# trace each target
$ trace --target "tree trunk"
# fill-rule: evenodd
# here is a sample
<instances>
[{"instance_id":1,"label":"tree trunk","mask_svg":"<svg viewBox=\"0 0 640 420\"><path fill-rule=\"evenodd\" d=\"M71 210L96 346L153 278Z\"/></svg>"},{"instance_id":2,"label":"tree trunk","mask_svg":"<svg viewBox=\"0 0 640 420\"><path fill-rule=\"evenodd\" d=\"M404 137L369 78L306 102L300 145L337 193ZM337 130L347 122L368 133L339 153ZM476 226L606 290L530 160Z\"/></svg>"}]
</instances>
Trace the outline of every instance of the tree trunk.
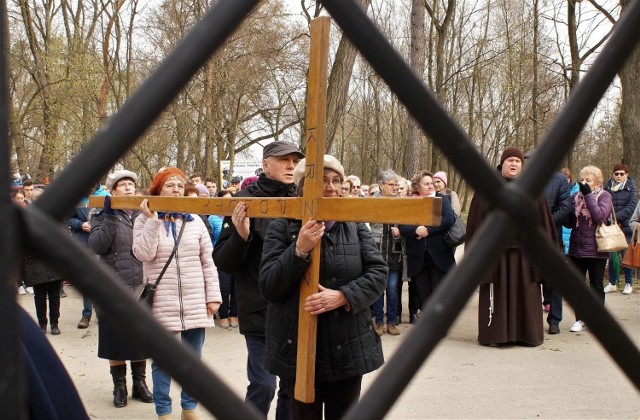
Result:
<instances>
[{"instance_id":1,"label":"tree trunk","mask_svg":"<svg viewBox=\"0 0 640 420\"><path fill-rule=\"evenodd\" d=\"M635 51L628 59L625 65L619 74L621 85L622 97L619 118L623 141L623 161L630 169L632 176L637 176L640 166L640 45L636 45ZM621 0L622 14L626 6L631 3L631 0Z\"/></svg>"},{"instance_id":2,"label":"tree trunk","mask_svg":"<svg viewBox=\"0 0 640 420\"><path fill-rule=\"evenodd\" d=\"M329 76L327 92L327 119L325 135L325 149L329 151L333 143L341 118L343 117L348 95L350 81L356 56L358 51L343 33ZM371 3L371 0L360 0L360 4L367 11Z\"/></svg>"},{"instance_id":3,"label":"tree trunk","mask_svg":"<svg viewBox=\"0 0 640 420\"><path fill-rule=\"evenodd\" d=\"M425 65L425 11L422 0L411 0L411 19L410 23L411 29L410 37L411 41L410 46L410 65L419 77L423 77ZM415 120L410 115L408 118L406 151L404 157L404 167L405 173L409 177L418 172L421 160L420 151L420 142L422 135L420 128Z\"/></svg>"}]
</instances>

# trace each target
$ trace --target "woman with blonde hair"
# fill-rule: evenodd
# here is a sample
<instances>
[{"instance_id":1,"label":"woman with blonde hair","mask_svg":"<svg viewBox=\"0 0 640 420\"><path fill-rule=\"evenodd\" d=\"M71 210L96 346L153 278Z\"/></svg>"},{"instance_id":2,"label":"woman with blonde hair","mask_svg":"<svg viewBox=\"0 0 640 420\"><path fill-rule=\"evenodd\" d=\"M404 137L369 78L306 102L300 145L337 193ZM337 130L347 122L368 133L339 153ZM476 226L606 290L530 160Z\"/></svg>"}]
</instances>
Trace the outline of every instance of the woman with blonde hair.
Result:
<instances>
[{"instance_id":1,"label":"woman with blonde hair","mask_svg":"<svg viewBox=\"0 0 640 420\"><path fill-rule=\"evenodd\" d=\"M605 269L609 253L598 252L596 240L596 230L599 224L606 221L611 215L613 207L611 194L603 188L603 175L601 170L594 166L586 166L580 172L579 191L571 196L571 201L573 206L568 227L572 228L568 254L570 259L581 273L588 274L591 287L604 306L605 297L603 283ZM581 332L585 325L580 314L576 312L576 322L571 326L570 332Z\"/></svg>"}]
</instances>

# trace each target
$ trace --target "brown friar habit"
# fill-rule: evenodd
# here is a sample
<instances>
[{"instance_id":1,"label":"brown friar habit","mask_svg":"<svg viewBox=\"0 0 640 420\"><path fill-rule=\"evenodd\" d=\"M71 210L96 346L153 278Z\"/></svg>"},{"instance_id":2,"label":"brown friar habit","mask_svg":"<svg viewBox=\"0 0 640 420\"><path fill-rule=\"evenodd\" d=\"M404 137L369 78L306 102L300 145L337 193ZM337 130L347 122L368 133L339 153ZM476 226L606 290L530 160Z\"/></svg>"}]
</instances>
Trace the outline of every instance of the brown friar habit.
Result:
<instances>
[{"instance_id":1,"label":"brown friar habit","mask_svg":"<svg viewBox=\"0 0 640 420\"><path fill-rule=\"evenodd\" d=\"M485 345L510 343L534 346L542 344L544 340L542 302L540 284L542 280L540 274L524 255L518 244L519 238L502 254L498 261L481 281L480 285L478 317L479 327L478 342ZM474 235L479 229L491 208L487 202L477 194L471 202L467 225L467 240L469 244L483 239ZM540 196L536 201L539 217L539 222L550 239L556 242L555 226L552 215L543 196ZM491 310L491 294L493 294L493 314Z\"/></svg>"}]
</instances>

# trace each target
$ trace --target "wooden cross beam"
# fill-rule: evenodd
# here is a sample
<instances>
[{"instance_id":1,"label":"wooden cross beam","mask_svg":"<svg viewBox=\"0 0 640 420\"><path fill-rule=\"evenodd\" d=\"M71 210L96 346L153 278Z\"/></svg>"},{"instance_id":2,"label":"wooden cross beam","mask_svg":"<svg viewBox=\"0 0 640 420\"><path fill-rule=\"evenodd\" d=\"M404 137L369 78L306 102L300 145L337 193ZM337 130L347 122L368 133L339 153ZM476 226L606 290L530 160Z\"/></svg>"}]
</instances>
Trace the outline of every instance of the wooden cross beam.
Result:
<instances>
[{"instance_id":1,"label":"wooden cross beam","mask_svg":"<svg viewBox=\"0 0 640 420\"><path fill-rule=\"evenodd\" d=\"M311 46L308 82L308 97L306 121L306 162L304 195L300 198L214 198L141 196L127 197L112 197L111 206L115 209L138 209L143 199L149 200L149 208L156 211L185 212L200 214L232 215L236 205L240 202L246 203L248 218L283 218L306 220L332 220L344 222L368 222L436 226L441 223L441 198L323 198L323 165L325 145L326 102L330 17L318 17L311 22ZM305 299L319 289L320 241L310 254L311 263L300 283L300 296L296 378L294 399L311 404L315 398L314 386L317 326L317 316L310 315L304 308ZM89 205L96 208L103 207L105 197L90 197Z\"/></svg>"}]
</instances>

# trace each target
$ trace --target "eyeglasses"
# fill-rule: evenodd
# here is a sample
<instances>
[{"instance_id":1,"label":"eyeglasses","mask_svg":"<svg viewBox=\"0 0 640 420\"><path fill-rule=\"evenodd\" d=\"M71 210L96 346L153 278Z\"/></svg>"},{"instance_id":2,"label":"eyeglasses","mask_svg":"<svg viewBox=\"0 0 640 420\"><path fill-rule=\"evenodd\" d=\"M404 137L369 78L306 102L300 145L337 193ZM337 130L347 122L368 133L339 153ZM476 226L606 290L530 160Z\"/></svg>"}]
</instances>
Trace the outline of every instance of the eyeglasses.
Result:
<instances>
[{"instance_id":1,"label":"eyeglasses","mask_svg":"<svg viewBox=\"0 0 640 420\"><path fill-rule=\"evenodd\" d=\"M626 173L621 171L619 172L614 172L614 175L617 176L622 176L626 174Z\"/></svg>"},{"instance_id":2,"label":"eyeglasses","mask_svg":"<svg viewBox=\"0 0 640 420\"><path fill-rule=\"evenodd\" d=\"M397 183L387 183L384 185L387 185L393 188L393 187L397 187L400 185Z\"/></svg>"},{"instance_id":3,"label":"eyeglasses","mask_svg":"<svg viewBox=\"0 0 640 420\"><path fill-rule=\"evenodd\" d=\"M342 184L342 181L338 178L336 178L331 180L327 179L323 179L323 184L325 188L329 186L330 184L335 188L340 188Z\"/></svg>"}]
</instances>

